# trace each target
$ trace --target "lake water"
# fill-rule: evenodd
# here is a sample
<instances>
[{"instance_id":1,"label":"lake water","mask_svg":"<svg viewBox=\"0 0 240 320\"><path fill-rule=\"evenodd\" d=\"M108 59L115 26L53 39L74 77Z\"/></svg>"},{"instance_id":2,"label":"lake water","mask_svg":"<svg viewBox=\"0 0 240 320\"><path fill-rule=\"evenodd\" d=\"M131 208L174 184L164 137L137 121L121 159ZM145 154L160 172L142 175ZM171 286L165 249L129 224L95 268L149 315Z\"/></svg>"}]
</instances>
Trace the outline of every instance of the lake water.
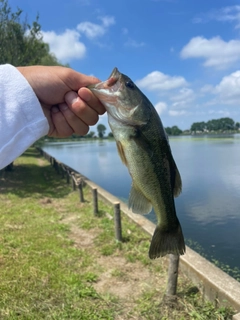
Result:
<instances>
[{"instance_id":1,"label":"lake water","mask_svg":"<svg viewBox=\"0 0 240 320\"><path fill-rule=\"evenodd\" d=\"M222 138L206 137L197 138L193 137L186 137L170 138L171 149L181 175L183 184L183 190L179 197L175 199L177 214L181 223L187 245L211 259L215 259L232 268L240 268L240 134ZM45 143L43 149L57 159L78 171L111 193L123 200L127 200L131 184L131 179L126 168L121 162L117 152L115 142L107 140L84 140L80 142ZM151 213L145 216L156 223L155 214Z\"/></svg>"}]
</instances>

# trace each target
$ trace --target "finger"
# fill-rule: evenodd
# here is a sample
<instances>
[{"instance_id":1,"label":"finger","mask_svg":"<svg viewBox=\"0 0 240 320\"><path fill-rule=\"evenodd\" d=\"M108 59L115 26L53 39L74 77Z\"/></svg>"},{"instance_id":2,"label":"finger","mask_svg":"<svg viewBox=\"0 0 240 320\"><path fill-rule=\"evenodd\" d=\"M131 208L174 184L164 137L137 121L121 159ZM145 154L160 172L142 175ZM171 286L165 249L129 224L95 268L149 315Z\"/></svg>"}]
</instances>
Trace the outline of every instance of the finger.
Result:
<instances>
[{"instance_id":1,"label":"finger","mask_svg":"<svg viewBox=\"0 0 240 320\"><path fill-rule=\"evenodd\" d=\"M58 107L54 106L51 110L51 116L53 124L53 127L51 131L48 135L50 136L61 137L67 137L73 134L73 130L66 120L62 113L60 111Z\"/></svg>"},{"instance_id":2,"label":"finger","mask_svg":"<svg viewBox=\"0 0 240 320\"><path fill-rule=\"evenodd\" d=\"M87 134L89 130L89 126L83 121L68 107L67 103L62 103L60 104L59 105L60 111L70 127L71 127L74 132L75 133L81 135L81 136Z\"/></svg>"},{"instance_id":3,"label":"finger","mask_svg":"<svg viewBox=\"0 0 240 320\"><path fill-rule=\"evenodd\" d=\"M68 106L72 112L84 122L88 125L94 125L97 123L98 119L98 113L88 105L85 101L80 98L76 92L70 91L72 92L68 92L65 96L65 100Z\"/></svg>"},{"instance_id":4,"label":"finger","mask_svg":"<svg viewBox=\"0 0 240 320\"><path fill-rule=\"evenodd\" d=\"M78 90L78 95L93 109L97 111L97 113L101 115L105 113L106 110L102 103L99 100L88 88L84 87L83 87Z\"/></svg>"}]
</instances>

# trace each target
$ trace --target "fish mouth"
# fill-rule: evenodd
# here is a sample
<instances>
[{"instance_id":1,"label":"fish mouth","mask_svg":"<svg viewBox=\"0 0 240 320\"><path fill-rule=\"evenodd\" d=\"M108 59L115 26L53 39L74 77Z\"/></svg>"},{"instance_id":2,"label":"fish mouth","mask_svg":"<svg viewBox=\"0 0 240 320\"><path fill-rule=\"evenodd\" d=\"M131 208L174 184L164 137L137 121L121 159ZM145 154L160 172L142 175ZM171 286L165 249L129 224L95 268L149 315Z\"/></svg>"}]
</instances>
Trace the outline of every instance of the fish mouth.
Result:
<instances>
[{"instance_id":1,"label":"fish mouth","mask_svg":"<svg viewBox=\"0 0 240 320\"><path fill-rule=\"evenodd\" d=\"M111 93L116 93L121 87L121 82L119 81L120 79L121 74L116 67L115 67L107 80L93 85L89 85L88 88L93 91L99 91Z\"/></svg>"}]
</instances>

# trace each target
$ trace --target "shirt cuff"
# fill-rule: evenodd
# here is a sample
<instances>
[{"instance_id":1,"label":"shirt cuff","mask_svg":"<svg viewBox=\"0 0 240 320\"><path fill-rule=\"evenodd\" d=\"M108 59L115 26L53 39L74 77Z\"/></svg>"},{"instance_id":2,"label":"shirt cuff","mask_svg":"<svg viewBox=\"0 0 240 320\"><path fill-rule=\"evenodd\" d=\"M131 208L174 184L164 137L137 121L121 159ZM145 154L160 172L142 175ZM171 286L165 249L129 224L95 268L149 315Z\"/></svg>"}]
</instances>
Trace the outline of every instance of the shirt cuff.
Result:
<instances>
[{"instance_id":1,"label":"shirt cuff","mask_svg":"<svg viewBox=\"0 0 240 320\"><path fill-rule=\"evenodd\" d=\"M0 85L1 89L0 102L0 128L1 132L0 137L0 168L4 167L13 161L13 160L20 155L37 140L47 134L49 130L49 125L47 119L44 114L39 101L32 88L24 76L14 67L10 65L2 65L0 68Z\"/></svg>"}]
</instances>

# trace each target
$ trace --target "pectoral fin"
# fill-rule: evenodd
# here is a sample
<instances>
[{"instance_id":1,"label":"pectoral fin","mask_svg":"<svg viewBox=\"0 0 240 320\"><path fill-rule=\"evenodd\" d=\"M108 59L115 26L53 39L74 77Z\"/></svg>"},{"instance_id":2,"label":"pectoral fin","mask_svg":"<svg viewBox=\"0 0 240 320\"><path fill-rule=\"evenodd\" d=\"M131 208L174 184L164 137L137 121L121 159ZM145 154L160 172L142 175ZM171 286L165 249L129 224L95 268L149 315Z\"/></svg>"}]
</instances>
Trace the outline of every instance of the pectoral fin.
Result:
<instances>
[{"instance_id":1,"label":"pectoral fin","mask_svg":"<svg viewBox=\"0 0 240 320\"><path fill-rule=\"evenodd\" d=\"M133 140L141 151L142 152L147 153L150 158L152 158L153 154L153 150L152 146L151 141L149 141L143 133L140 127L138 126L136 126L133 134L128 137L132 140Z\"/></svg>"},{"instance_id":2,"label":"pectoral fin","mask_svg":"<svg viewBox=\"0 0 240 320\"><path fill-rule=\"evenodd\" d=\"M136 189L133 184L130 193L128 204L129 208L131 208L134 213L142 214L146 214L152 211L152 206L149 200L137 189Z\"/></svg>"},{"instance_id":3,"label":"pectoral fin","mask_svg":"<svg viewBox=\"0 0 240 320\"><path fill-rule=\"evenodd\" d=\"M124 152L124 149L120 141L118 141L116 142L118 153L123 163L127 166L128 166L127 160Z\"/></svg>"}]
</instances>

